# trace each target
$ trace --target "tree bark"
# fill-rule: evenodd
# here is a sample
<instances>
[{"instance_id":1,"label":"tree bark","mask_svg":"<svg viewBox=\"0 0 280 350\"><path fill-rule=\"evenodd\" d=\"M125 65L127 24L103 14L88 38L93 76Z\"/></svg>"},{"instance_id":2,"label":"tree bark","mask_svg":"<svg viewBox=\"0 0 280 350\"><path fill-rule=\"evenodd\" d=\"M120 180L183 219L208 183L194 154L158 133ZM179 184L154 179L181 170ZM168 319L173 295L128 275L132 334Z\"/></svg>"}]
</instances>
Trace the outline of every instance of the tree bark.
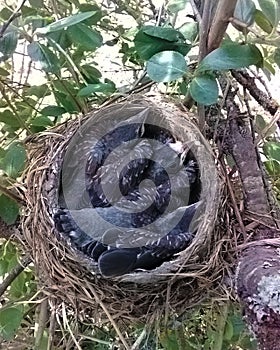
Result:
<instances>
[{"instance_id":1,"label":"tree bark","mask_svg":"<svg viewBox=\"0 0 280 350\"><path fill-rule=\"evenodd\" d=\"M279 223L271 213L276 209L271 207L261 169L258 155L258 151L253 138L253 133L249 126L248 118L244 118L234 100L236 92L230 91L226 100L226 106L228 114L228 122L227 143L238 168L243 190L245 203L245 208L250 215L250 219L257 223L253 233L253 242L244 245L240 255L236 272L236 290L244 310L245 317L250 328L254 333L257 339L260 350L279 350L280 328L280 294L279 290L280 282L280 240Z\"/></svg>"}]
</instances>

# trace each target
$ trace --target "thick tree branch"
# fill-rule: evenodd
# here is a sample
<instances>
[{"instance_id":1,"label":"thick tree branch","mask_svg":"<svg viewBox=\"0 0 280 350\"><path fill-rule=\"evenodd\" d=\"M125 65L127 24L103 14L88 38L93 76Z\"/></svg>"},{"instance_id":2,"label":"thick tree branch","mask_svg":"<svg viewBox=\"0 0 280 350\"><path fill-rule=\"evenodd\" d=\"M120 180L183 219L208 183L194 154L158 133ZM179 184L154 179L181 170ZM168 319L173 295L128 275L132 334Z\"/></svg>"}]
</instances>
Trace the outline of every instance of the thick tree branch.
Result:
<instances>
[{"instance_id":1,"label":"thick tree branch","mask_svg":"<svg viewBox=\"0 0 280 350\"><path fill-rule=\"evenodd\" d=\"M226 99L226 105L229 121L228 126L229 130L227 143L229 144L231 150L230 150L235 161L240 174L244 192L246 209L253 213L265 214L269 214L270 210L262 177L262 173L258 165L258 160L254 142L247 122L246 124L246 119L242 118L240 111L234 100L235 93L230 92Z\"/></svg>"},{"instance_id":2,"label":"thick tree branch","mask_svg":"<svg viewBox=\"0 0 280 350\"><path fill-rule=\"evenodd\" d=\"M217 5L217 2L212 0L205 0L203 8L202 16L201 21L199 24L199 57L198 61L200 62L207 54L209 52L207 46L208 35L214 16L215 11L214 11Z\"/></svg>"},{"instance_id":3,"label":"thick tree branch","mask_svg":"<svg viewBox=\"0 0 280 350\"><path fill-rule=\"evenodd\" d=\"M237 269L236 276L236 286L238 295L244 307L245 315L250 326L257 338L260 350L279 350L280 326L280 304L279 291L280 277L279 273L280 269L280 257L279 253L280 247L280 239L274 239L275 243L269 244L265 243L261 244L261 241L253 243L244 250Z\"/></svg>"},{"instance_id":4,"label":"thick tree branch","mask_svg":"<svg viewBox=\"0 0 280 350\"><path fill-rule=\"evenodd\" d=\"M233 17L234 11L237 1L238 0L220 0L218 3L214 18L209 32L208 37L207 49L208 53L219 47L222 40L224 36L224 34L227 28L229 21L230 18Z\"/></svg>"},{"instance_id":5,"label":"thick tree branch","mask_svg":"<svg viewBox=\"0 0 280 350\"><path fill-rule=\"evenodd\" d=\"M275 226L277 226L270 213L270 207L261 169L260 169L257 151L247 117L241 114L238 106L234 101L236 93L232 88L227 95L225 100L228 116L228 132L226 136L226 141L239 171L245 198L245 203L246 209L253 213L253 220L255 219L257 223L254 229L254 237L255 242L251 242L247 245L245 244L239 258L238 267L236 271L236 290L240 300L244 308L244 312L248 322L257 339L260 350L279 350L280 324L279 290L280 278L279 272L280 270L280 233Z\"/></svg>"}]
</instances>

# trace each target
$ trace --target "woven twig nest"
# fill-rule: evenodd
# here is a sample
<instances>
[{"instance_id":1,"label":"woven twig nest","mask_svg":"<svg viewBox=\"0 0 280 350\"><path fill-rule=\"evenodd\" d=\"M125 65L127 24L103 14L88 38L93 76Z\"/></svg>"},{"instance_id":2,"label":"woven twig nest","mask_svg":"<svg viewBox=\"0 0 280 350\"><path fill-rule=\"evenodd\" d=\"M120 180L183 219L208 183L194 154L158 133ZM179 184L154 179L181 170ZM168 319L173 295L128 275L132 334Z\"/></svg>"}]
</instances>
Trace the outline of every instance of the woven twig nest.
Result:
<instances>
[{"instance_id":1,"label":"woven twig nest","mask_svg":"<svg viewBox=\"0 0 280 350\"><path fill-rule=\"evenodd\" d=\"M29 143L29 165L25 179L27 205L25 215L22 216L22 227L27 248L33 258L42 290L55 302L65 301L79 312L80 318L87 314L94 315L95 319L102 319L103 311L111 319L127 319L151 316L156 312L171 310L178 313L191 306L205 293L220 276L221 267L219 253L220 245L214 243L220 241L224 232L214 229L220 202L220 185L211 149L209 145L193 122L188 114L161 101L156 104L149 99L140 97L102 108L95 112L89 113L86 117L68 122L34 137ZM110 123L115 120L124 121L131 116L144 111L155 122L162 121L162 125L174 134L177 139L188 142L199 164L202 188L200 198L202 204L196 234L189 247L154 270L133 272L116 278L104 278L97 273L95 264L71 245L69 241L54 228L53 214L59 206L59 190L63 160L74 134L82 125L86 125L82 130L94 125Z\"/></svg>"}]
</instances>

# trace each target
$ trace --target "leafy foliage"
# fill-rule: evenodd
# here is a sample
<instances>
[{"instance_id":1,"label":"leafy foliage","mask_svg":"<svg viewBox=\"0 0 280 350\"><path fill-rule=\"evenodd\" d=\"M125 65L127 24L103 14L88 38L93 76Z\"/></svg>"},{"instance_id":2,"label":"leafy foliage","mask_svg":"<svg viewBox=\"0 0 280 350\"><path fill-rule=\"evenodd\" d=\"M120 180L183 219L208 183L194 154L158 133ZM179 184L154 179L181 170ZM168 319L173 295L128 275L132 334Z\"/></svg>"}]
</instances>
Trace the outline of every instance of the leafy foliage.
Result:
<instances>
[{"instance_id":1,"label":"leafy foliage","mask_svg":"<svg viewBox=\"0 0 280 350\"><path fill-rule=\"evenodd\" d=\"M150 78L157 82L168 82L179 78L184 75L187 69L186 62L183 55L178 52L174 51L163 51L154 55L148 60L147 65L147 72Z\"/></svg>"},{"instance_id":2,"label":"leafy foliage","mask_svg":"<svg viewBox=\"0 0 280 350\"><path fill-rule=\"evenodd\" d=\"M179 349L190 350L198 349L213 350L228 350L241 349L252 350L256 349L256 343L250 336L247 330L239 310L232 305L221 303L220 304L206 305L202 308L200 307L193 309L191 313L189 313L185 322L180 323L178 322L174 327L163 330L160 334L160 341L164 350L174 349L175 350Z\"/></svg>"},{"instance_id":3,"label":"leafy foliage","mask_svg":"<svg viewBox=\"0 0 280 350\"><path fill-rule=\"evenodd\" d=\"M36 291L36 285L34 281L34 276L32 270L26 270L16 277L11 284L6 295L6 302L0 310L0 338L7 340L11 340L15 335L24 318L24 314L29 310L28 304L21 304L16 302L23 298L28 298L29 294L31 297ZM2 239L0 250L0 278L6 276L18 263L20 253L16 245L9 241L4 242ZM31 313L31 317L33 317L33 313Z\"/></svg>"},{"instance_id":4,"label":"leafy foliage","mask_svg":"<svg viewBox=\"0 0 280 350\"><path fill-rule=\"evenodd\" d=\"M109 76L102 65L101 51L106 49L121 55L117 69L128 71L135 79L131 85L138 87L137 83L158 82L170 93L181 99L190 96L196 104L213 105L219 98L219 85L217 77L221 75L227 78L227 71L251 66L263 71L268 77L275 72L275 66L280 67L280 39L277 31L280 15L279 0L238 0L234 15L238 21L233 23L235 29L228 32L221 47L211 52L201 62L198 56L199 35L197 21L190 16L185 16L189 4L188 0L169 0L163 16L152 7L150 2L111 1L108 9L102 2L95 3L89 0L62 1L46 3L41 0L29 0L22 5L0 38L0 91L2 96L0 103L0 192L0 217L6 224L15 224L21 206L8 194L23 172L26 164L25 139L80 113L86 113L93 104L99 105L111 96L128 90L127 86L118 80L115 73ZM231 309L224 313L224 308L216 307L210 310L206 308L194 311L187 321L160 331L159 340L153 340L153 346L159 343L163 349L229 349L255 349L245 329L240 314ZM22 321L34 316L27 303L17 305L14 301L27 299L37 293L32 269L21 273L13 282L3 297L3 307L0 311L0 336L7 341L14 337ZM274 137L275 125L270 125L269 130L261 115L256 117L256 132L264 139L263 150L265 158L264 164L280 201L280 143ZM88 328L83 330L85 349L107 349L116 336L112 330L105 331ZM3 279L17 263L20 253L14 243L2 240L0 250L0 275ZM0 7L0 22L4 26L15 12L17 4L8 5L4 2ZM183 23L176 25L176 18L183 13ZM132 332L141 333L143 327L135 326Z\"/></svg>"}]
</instances>

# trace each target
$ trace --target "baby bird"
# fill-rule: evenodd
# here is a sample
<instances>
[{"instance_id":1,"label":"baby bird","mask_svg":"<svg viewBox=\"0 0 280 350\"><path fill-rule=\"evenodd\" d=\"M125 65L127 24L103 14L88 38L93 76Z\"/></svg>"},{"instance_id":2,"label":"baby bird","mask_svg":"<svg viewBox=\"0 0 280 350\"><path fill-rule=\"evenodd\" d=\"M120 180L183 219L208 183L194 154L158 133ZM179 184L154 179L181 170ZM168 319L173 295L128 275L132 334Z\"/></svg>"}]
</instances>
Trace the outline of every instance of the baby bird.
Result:
<instances>
[{"instance_id":1,"label":"baby bird","mask_svg":"<svg viewBox=\"0 0 280 350\"><path fill-rule=\"evenodd\" d=\"M141 270L151 270L172 259L175 255L189 246L193 239L196 229L192 224L198 207L201 188L199 170L196 160L191 151L186 150L184 145L180 141L176 141L169 131L159 127L135 120L135 122L121 125L98 140L92 148L87 139L87 146L83 146L86 155L84 176L85 182L85 189L75 201L75 205L70 209L64 209L65 201L62 193L59 201L60 206L54 215L54 220L57 230L65 235L76 248L95 261L101 274L105 277L114 277ZM78 181L67 181L67 189L71 196L72 186L75 197L79 192L75 187Z\"/></svg>"}]
</instances>

